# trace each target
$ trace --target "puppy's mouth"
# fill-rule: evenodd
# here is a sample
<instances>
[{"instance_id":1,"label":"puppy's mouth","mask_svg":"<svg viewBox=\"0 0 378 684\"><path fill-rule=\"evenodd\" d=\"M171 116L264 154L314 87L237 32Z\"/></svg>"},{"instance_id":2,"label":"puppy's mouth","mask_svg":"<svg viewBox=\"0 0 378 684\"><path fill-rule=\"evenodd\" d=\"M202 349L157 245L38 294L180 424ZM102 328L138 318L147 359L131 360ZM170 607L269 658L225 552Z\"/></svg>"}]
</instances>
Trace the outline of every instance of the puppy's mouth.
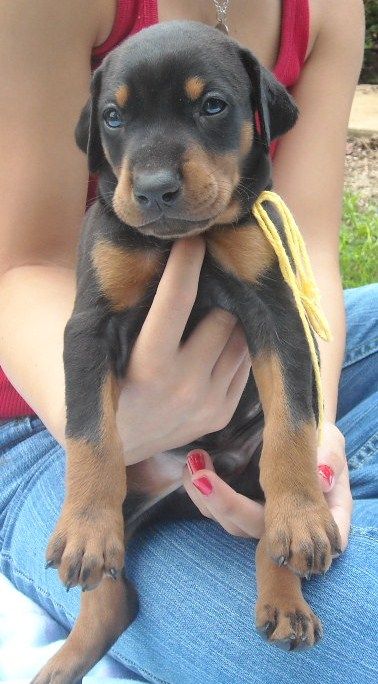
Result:
<instances>
[{"instance_id":1,"label":"puppy's mouth","mask_svg":"<svg viewBox=\"0 0 378 684\"><path fill-rule=\"evenodd\" d=\"M139 232L144 235L152 236L170 240L186 236L191 237L199 234L205 231L215 220L217 216L211 216L203 220L183 218L179 216L175 217L169 217L162 212L156 219L133 227Z\"/></svg>"}]
</instances>

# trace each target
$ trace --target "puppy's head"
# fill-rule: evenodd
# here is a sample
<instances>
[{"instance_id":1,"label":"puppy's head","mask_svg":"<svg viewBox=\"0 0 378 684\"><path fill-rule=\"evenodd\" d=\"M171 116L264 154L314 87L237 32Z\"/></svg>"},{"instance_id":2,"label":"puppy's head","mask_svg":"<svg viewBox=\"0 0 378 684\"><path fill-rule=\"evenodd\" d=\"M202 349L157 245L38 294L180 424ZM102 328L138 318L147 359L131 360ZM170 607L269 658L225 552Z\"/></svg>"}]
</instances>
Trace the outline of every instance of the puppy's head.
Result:
<instances>
[{"instance_id":1,"label":"puppy's head","mask_svg":"<svg viewBox=\"0 0 378 684\"><path fill-rule=\"evenodd\" d=\"M249 209L256 196L269 182L268 148L271 141L291 128L296 120L298 110L288 93L251 53L215 29L196 22L169 22L148 28L129 39L110 54L93 76L90 99L83 110L76 129L76 139L80 148L87 153L90 172L99 174L99 190L104 200L111 204L119 219L144 234L168 239L197 234L213 225L233 222ZM255 112L258 116L259 133L254 124Z\"/></svg>"}]
</instances>

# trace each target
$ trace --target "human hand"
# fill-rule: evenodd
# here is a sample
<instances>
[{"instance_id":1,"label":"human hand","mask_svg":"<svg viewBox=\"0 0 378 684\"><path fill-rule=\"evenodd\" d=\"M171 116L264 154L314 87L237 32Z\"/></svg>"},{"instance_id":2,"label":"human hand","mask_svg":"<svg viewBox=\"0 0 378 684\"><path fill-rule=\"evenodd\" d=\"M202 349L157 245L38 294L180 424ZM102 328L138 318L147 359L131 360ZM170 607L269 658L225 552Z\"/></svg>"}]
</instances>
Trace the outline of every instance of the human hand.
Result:
<instances>
[{"instance_id":1,"label":"human hand","mask_svg":"<svg viewBox=\"0 0 378 684\"><path fill-rule=\"evenodd\" d=\"M250 372L250 361L243 331L232 315L220 309L213 310L200 322L185 343L181 345L181 339L197 294L198 282L205 251L203 239L181 239L174 244L151 307L133 349L121 391L117 415L117 426L124 448L124 458L127 465L137 462L160 452L187 444L203 435L219 430L229 422L239 402Z\"/></svg>"},{"instance_id":2,"label":"human hand","mask_svg":"<svg viewBox=\"0 0 378 684\"><path fill-rule=\"evenodd\" d=\"M339 529L341 538L341 548L343 552L347 545L351 522L353 504L349 481L349 474L345 451L345 438L335 424L327 420L323 426L322 444L318 447L317 456L318 469L319 477L322 489L331 512Z\"/></svg>"},{"instance_id":3,"label":"human hand","mask_svg":"<svg viewBox=\"0 0 378 684\"><path fill-rule=\"evenodd\" d=\"M204 516L220 523L224 529L234 536L260 538L264 531L264 506L236 492L215 473L211 457L205 450L197 449L188 453L187 466L184 470L183 483L189 496Z\"/></svg>"},{"instance_id":4,"label":"human hand","mask_svg":"<svg viewBox=\"0 0 378 684\"><path fill-rule=\"evenodd\" d=\"M184 485L190 497L205 517L216 520L229 532L237 536L260 538L264 530L264 506L237 493L216 474L209 454L203 450L189 452L183 478ZM317 459L320 484L332 514L340 530L342 551L346 549L350 526L352 507L352 499L349 485L348 470L345 454L345 441L343 436L334 424L328 422L324 424L322 445L318 448Z\"/></svg>"}]
</instances>

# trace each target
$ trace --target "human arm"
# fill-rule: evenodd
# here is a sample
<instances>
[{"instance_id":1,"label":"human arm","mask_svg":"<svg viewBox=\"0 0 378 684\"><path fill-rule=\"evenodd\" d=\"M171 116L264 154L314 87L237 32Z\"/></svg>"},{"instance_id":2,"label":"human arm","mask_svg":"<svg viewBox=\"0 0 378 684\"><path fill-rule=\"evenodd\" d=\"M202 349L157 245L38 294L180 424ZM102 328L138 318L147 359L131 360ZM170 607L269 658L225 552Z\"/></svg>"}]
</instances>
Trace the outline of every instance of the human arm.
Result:
<instances>
[{"instance_id":1,"label":"human arm","mask_svg":"<svg viewBox=\"0 0 378 684\"><path fill-rule=\"evenodd\" d=\"M53 431L59 430L59 416L62 412L62 397L63 369L60 362L62 347L62 330L72 308L75 285L74 267L76 246L85 200L87 177L85 160L75 146L72 133L81 105L85 101L90 77L89 57L91 44L95 39L95 20L82 2L78 10L73 1L52 6L45 0L33 4L23 0L19 3L3 2L0 9L1 93L0 130L2 155L0 169L1 206L0 211L1 233L0 256L0 356L4 370L21 393Z\"/></svg>"},{"instance_id":2,"label":"human arm","mask_svg":"<svg viewBox=\"0 0 378 684\"><path fill-rule=\"evenodd\" d=\"M317 36L300 78L292 93L299 107L300 115L296 126L280 141L274 163L274 185L277 192L281 194L294 214L303 234L321 297L321 301L333 334L333 341L328 343L319 342L325 403L325 419L334 423L336 417L338 385L345 344L345 320L342 287L339 266L339 234L341 217L346 135L350 109L362 62L364 29L363 4L360 0L338 0L333 3L320 2L322 13Z\"/></svg>"}]
</instances>

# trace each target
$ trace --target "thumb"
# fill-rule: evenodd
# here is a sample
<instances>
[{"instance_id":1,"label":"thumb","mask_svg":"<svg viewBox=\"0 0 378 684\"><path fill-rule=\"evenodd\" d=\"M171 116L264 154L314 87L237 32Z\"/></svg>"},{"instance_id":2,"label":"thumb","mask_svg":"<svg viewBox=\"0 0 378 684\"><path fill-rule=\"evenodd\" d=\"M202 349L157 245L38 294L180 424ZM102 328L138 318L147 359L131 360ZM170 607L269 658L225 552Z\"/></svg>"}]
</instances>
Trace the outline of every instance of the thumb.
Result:
<instances>
[{"instance_id":1,"label":"thumb","mask_svg":"<svg viewBox=\"0 0 378 684\"><path fill-rule=\"evenodd\" d=\"M326 493L330 492L343 471L346 463L345 450L345 441L344 437L336 425L330 422L325 422L323 429L323 442L318 448L317 455L318 475L320 480L322 491Z\"/></svg>"},{"instance_id":2,"label":"thumb","mask_svg":"<svg viewBox=\"0 0 378 684\"><path fill-rule=\"evenodd\" d=\"M317 460L318 464L317 466L319 479L323 493L329 493L333 488L336 481L340 475L344 467L345 462L341 455L337 451L330 448L320 447L318 451Z\"/></svg>"}]
</instances>

